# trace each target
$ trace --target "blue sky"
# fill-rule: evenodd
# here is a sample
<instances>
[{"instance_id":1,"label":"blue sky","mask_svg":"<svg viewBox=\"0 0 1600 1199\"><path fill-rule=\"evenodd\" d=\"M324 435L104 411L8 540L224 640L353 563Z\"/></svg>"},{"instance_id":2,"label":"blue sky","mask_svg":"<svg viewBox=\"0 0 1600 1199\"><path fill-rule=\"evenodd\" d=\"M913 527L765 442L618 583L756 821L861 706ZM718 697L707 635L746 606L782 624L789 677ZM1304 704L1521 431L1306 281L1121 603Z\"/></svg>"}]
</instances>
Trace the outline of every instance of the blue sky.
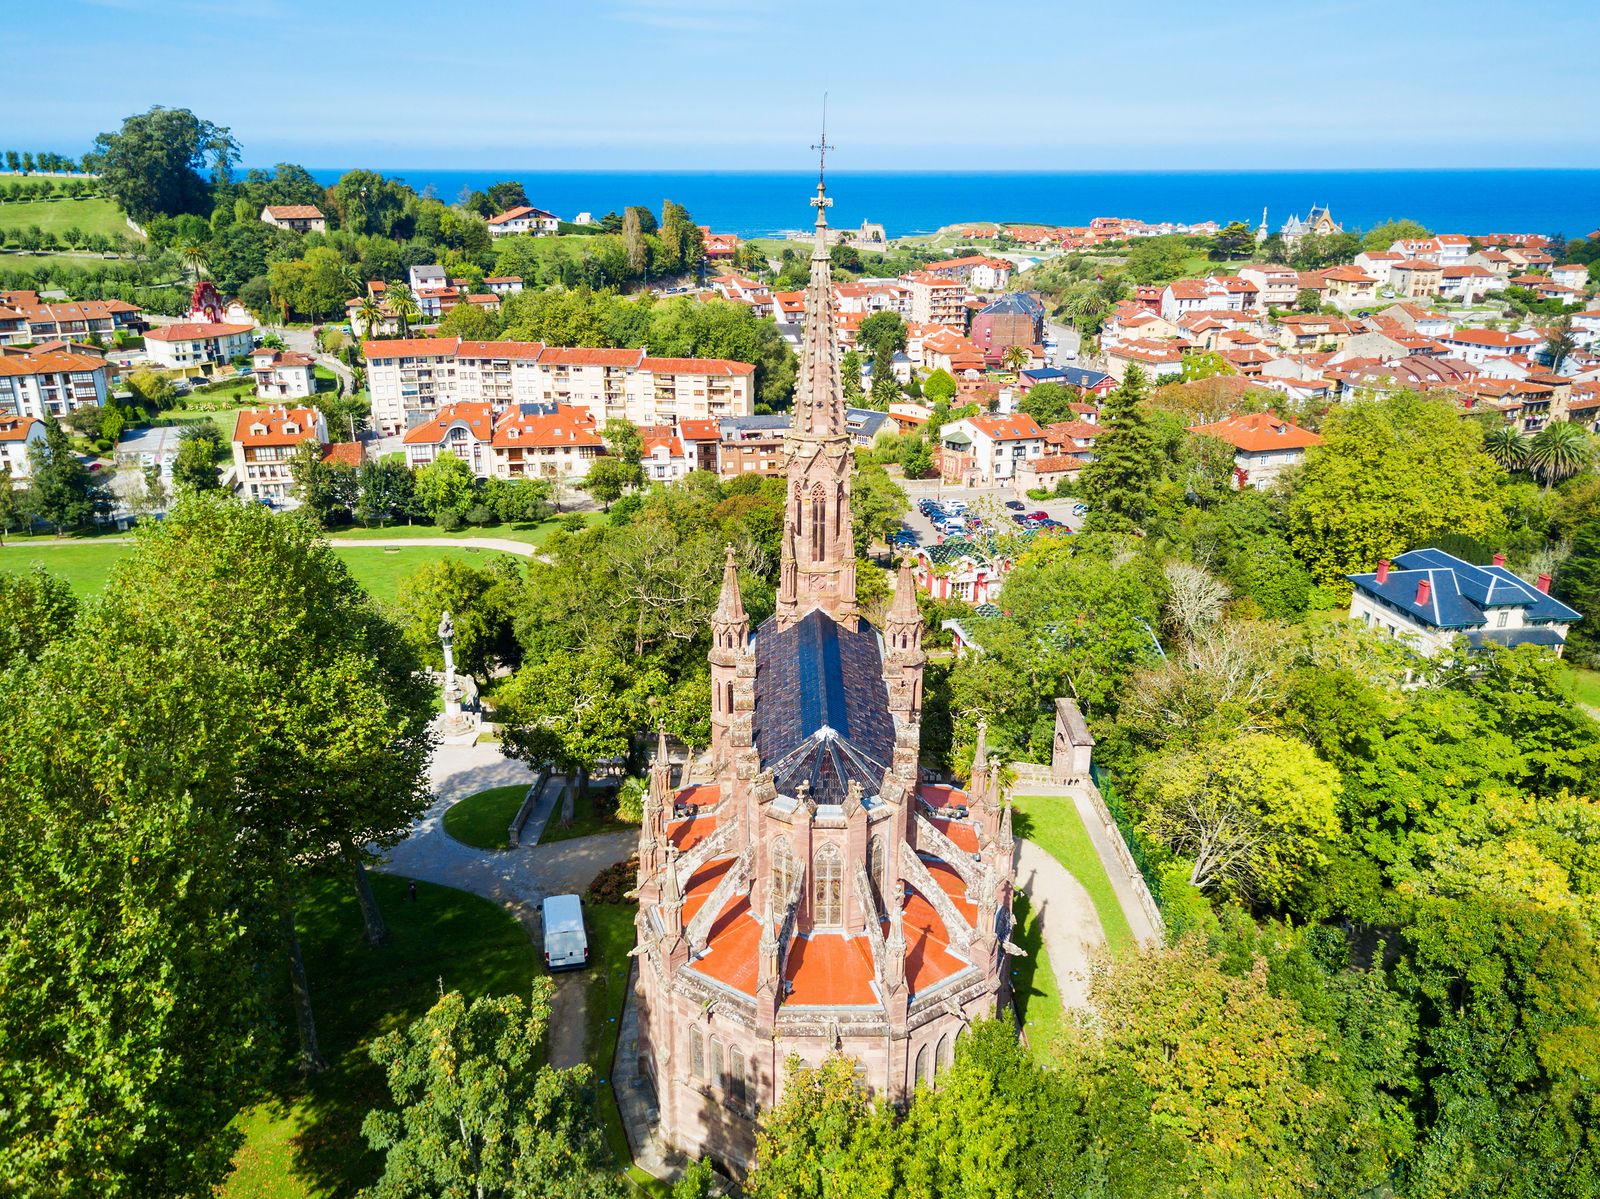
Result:
<instances>
[{"instance_id":1,"label":"blue sky","mask_svg":"<svg viewBox=\"0 0 1600 1199\"><path fill-rule=\"evenodd\" d=\"M0 144L79 153L126 114L158 104L188 108L234 131L249 166L289 159L312 167L697 168L794 169L808 161L823 90L831 93L829 137L846 169L1107 169L1443 166L1600 166L1600 74L1589 61L1600 30L1600 5L1590 0L1454 0L1236 0L1223 6L1171 0L1124 4L1023 0L1001 3L883 0L584 0L560 4L528 0L5 0L0 55L9 88Z\"/></svg>"}]
</instances>

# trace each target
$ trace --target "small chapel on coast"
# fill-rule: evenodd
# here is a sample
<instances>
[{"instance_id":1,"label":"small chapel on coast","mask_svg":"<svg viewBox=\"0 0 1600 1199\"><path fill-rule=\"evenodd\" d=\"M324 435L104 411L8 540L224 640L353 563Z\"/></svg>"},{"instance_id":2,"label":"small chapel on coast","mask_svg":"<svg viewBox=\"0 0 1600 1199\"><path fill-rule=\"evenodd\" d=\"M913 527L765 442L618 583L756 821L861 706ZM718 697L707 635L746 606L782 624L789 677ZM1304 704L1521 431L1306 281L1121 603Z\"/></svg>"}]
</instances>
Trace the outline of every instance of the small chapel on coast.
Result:
<instances>
[{"instance_id":1,"label":"small chapel on coast","mask_svg":"<svg viewBox=\"0 0 1600 1199\"><path fill-rule=\"evenodd\" d=\"M968 790L922 782L918 766L925 658L914 581L905 563L881 631L858 611L851 515L852 444L846 425L828 247L826 187L819 176L799 375L786 443L787 495L776 612L753 631L743 608L731 548L712 625L712 781L674 788L664 741L653 763L639 844L637 943L640 1071L656 1088L662 1140L671 1147L745 1168L753 1162L755 1117L780 1100L791 1055L812 1066L838 1051L855 1058L861 1081L879 1101L900 1102L950 1064L955 1045L972 1021L995 1014L1006 988L1014 872L1011 810L980 737Z\"/></svg>"}]
</instances>

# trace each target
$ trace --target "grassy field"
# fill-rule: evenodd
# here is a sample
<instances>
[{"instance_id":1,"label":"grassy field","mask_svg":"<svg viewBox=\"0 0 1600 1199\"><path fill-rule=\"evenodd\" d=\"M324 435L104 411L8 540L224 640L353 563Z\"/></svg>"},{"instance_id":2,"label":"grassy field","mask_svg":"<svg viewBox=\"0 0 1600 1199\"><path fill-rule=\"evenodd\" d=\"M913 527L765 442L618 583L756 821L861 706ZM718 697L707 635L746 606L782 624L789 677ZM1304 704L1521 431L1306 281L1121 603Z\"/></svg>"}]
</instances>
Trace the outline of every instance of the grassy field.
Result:
<instances>
[{"instance_id":1,"label":"grassy field","mask_svg":"<svg viewBox=\"0 0 1600 1199\"><path fill-rule=\"evenodd\" d=\"M1581 703L1593 708L1600 709L1600 671L1593 670L1568 664L1565 669L1571 695Z\"/></svg>"},{"instance_id":2,"label":"grassy field","mask_svg":"<svg viewBox=\"0 0 1600 1199\"><path fill-rule=\"evenodd\" d=\"M0 269L23 270L37 270L43 267L88 269L104 264L116 264L131 260L114 255L104 255L89 253L72 254L50 253L35 254L12 251L0 251Z\"/></svg>"},{"instance_id":3,"label":"grassy field","mask_svg":"<svg viewBox=\"0 0 1600 1199\"><path fill-rule=\"evenodd\" d=\"M132 241L139 238L126 223L122 211L110 198L56 199L0 203L0 232L38 226L43 232L54 232L57 236L73 226L87 234L99 233L109 237L120 233Z\"/></svg>"},{"instance_id":4,"label":"grassy field","mask_svg":"<svg viewBox=\"0 0 1600 1199\"><path fill-rule=\"evenodd\" d=\"M11 572L27 571L36 563L65 578L79 596L100 592L112 566L130 549L130 541L124 538L88 538L65 545L39 544L37 539L9 539L0 552L0 570ZM359 583L378 601L389 601L396 595L400 579L423 563L449 558L481 565L493 558L495 552L469 548L423 546L395 548L335 542L334 547Z\"/></svg>"},{"instance_id":5,"label":"grassy field","mask_svg":"<svg viewBox=\"0 0 1600 1199\"><path fill-rule=\"evenodd\" d=\"M1065 1013L1056 978L1044 945L1041 921L1032 913L1028 897L1019 891L1013 905L1015 920L1013 939L1027 956L1013 959L1012 986L1032 1054L1040 1061L1048 1060L1065 1024Z\"/></svg>"},{"instance_id":6,"label":"grassy field","mask_svg":"<svg viewBox=\"0 0 1600 1199\"><path fill-rule=\"evenodd\" d=\"M444 815L444 829L450 836L463 843L480 849L505 850L509 848L508 829L528 792L528 787L520 784L493 788L462 799L450 807Z\"/></svg>"},{"instance_id":7,"label":"grassy field","mask_svg":"<svg viewBox=\"0 0 1600 1199\"><path fill-rule=\"evenodd\" d=\"M359 1130L366 1111L388 1099L381 1071L366 1055L371 1040L422 1015L437 998L439 984L467 995L525 994L538 966L535 949L517 921L490 902L454 890L419 883L417 902L407 900L405 879L375 874L371 882L392 932L391 944L374 951L361 940L362 923L351 886L339 880L318 884L299 911L299 928L317 1015L319 1040L331 1069L305 1083L286 1061L274 1093L240 1114L236 1123L247 1139L235 1159L235 1171L220 1192L223 1199L319 1199L324 1196L351 1196L377 1180L382 1159L368 1150ZM290 1037L295 1023L285 992L282 1019Z\"/></svg>"},{"instance_id":8,"label":"grassy field","mask_svg":"<svg viewBox=\"0 0 1600 1199\"><path fill-rule=\"evenodd\" d=\"M1071 798L1064 796L1019 796L1014 802L1014 830L1016 835L1033 841L1061 863L1086 889L1095 907L1112 954L1121 954L1135 946L1133 933L1098 853Z\"/></svg>"}]
</instances>

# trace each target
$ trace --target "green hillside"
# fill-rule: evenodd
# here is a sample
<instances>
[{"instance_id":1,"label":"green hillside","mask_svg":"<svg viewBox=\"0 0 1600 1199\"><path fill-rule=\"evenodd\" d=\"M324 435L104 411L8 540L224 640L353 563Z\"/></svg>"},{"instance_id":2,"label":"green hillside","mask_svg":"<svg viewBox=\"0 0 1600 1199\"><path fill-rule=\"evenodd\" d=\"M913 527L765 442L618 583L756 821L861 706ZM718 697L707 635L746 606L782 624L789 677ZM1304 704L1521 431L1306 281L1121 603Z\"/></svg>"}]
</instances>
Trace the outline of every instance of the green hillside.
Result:
<instances>
[{"instance_id":1,"label":"green hillside","mask_svg":"<svg viewBox=\"0 0 1600 1199\"><path fill-rule=\"evenodd\" d=\"M59 238L64 231L74 226L86 234L99 234L109 237L119 234L132 238L137 236L126 223L120 207L110 198L91 197L83 199L16 200L0 203L0 233L36 226L42 231L54 233Z\"/></svg>"}]
</instances>

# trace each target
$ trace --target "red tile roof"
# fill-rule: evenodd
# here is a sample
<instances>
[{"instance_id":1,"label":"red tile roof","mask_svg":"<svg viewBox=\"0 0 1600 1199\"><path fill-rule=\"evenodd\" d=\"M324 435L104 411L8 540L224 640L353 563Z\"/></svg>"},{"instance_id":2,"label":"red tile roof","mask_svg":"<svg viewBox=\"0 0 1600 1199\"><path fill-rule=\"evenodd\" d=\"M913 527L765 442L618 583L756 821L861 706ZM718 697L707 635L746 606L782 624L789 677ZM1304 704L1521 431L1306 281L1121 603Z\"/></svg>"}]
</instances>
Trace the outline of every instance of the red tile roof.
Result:
<instances>
[{"instance_id":1,"label":"red tile roof","mask_svg":"<svg viewBox=\"0 0 1600 1199\"><path fill-rule=\"evenodd\" d=\"M1217 422L1189 427L1189 432L1218 438L1245 452L1264 452L1270 450L1304 448L1322 443L1322 437L1277 416L1270 411L1240 416L1231 416Z\"/></svg>"},{"instance_id":2,"label":"red tile roof","mask_svg":"<svg viewBox=\"0 0 1600 1199\"><path fill-rule=\"evenodd\" d=\"M43 427L43 421L30 416L0 416L0 441L25 441L32 432L35 426Z\"/></svg>"},{"instance_id":3,"label":"red tile roof","mask_svg":"<svg viewBox=\"0 0 1600 1199\"><path fill-rule=\"evenodd\" d=\"M206 340L241 334L252 333L253 325L221 322L180 322L151 329L145 333L145 339L166 342Z\"/></svg>"},{"instance_id":4,"label":"red tile roof","mask_svg":"<svg viewBox=\"0 0 1600 1199\"><path fill-rule=\"evenodd\" d=\"M732 376L753 375L755 365L723 359L646 357L640 361L640 368L659 373L694 374Z\"/></svg>"},{"instance_id":5,"label":"red tile roof","mask_svg":"<svg viewBox=\"0 0 1600 1199\"><path fill-rule=\"evenodd\" d=\"M320 209L313 205L267 205L264 210L275 219L324 219L324 215Z\"/></svg>"},{"instance_id":6,"label":"red tile roof","mask_svg":"<svg viewBox=\"0 0 1600 1199\"><path fill-rule=\"evenodd\" d=\"M295 408L276 407L263 409L244 409L237 414L232 441L247 446L292 446L317 437L316 426L320 418L317 410L307 407Z\"/></svg>"},{"instance_id":7,"label":"red tile roof","mask_svg":"<svg viewBox=\"0 0 1600 1199\"><path fill-rule=\"evenodd\" d=\"M1017 440L1044 437L1043 431L1032 416L1019 413L1008 416L976 416L968 418L972 426L996 441Z\"/></svg>"},{"instance_id":8,"label":"red tile roof","mask_svg":"<svg viewBox=\"0 0 1600 1199\"><path fill-rule=\"evenodd\" d=\"M449 428L458 423L465 424L469 432L477 441L490 442L494 430L491 404L474 402L459 402L443 407L430 419L407 430L403 437L403 444L437 444L443 441Z\"/></svg>"}]
</instances>

